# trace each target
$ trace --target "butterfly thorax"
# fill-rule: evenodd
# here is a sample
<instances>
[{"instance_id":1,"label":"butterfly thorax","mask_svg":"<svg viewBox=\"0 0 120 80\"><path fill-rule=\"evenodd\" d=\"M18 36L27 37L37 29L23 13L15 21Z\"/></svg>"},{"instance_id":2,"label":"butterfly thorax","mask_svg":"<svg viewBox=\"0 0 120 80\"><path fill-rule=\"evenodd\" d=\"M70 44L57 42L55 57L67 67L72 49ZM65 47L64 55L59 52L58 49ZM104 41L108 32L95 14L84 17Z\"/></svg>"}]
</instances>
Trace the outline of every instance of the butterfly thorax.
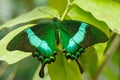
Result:
<instances>
[{"instance_id":1,"label":"butterfly thorax","mask_svg":"<svg viewBox=\"0 0 120 80\"><path fill-rule=\"evenodd\" d=\"M53 18L53 22L57 30L58 28L59 30L59 23L57 18Z\"/></svg>"},{"instance_id":2,"label":"butterfly thorax","mask_svg":"<svg viewBox=\"0 0 120 80\"><path fill-rule=\"evenodd\" d=\"M59 25L59 20L57 18L53 18L53 23L55 27L55 31L56 43L59 44L59 28L60 30Z\"/></svg>"}]
</instances>

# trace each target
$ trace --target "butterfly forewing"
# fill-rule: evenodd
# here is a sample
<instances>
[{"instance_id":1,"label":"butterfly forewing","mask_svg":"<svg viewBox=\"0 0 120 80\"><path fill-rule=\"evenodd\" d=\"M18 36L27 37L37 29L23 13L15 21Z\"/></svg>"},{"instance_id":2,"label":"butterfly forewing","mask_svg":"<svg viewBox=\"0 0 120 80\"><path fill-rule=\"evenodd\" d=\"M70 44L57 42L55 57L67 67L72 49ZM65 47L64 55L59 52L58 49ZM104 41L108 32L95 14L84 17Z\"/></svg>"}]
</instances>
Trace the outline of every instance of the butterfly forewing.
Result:
<instances>
[{"instance_id":1,"label":"butterfly forewing","mask_svg":"<svg viewBox=\"0 0 120 80\"><path fill-rule=\"evenodd\" d=\"M41 39L42 40L46 41L46 42L50 48L51 49L54 51L55 49L56 51L56 43L55 34L54 27L53 23L47 22L43 22L45 23L40 23L36 25L31 27L31 29L35 34L35 35ZM21 32L12 39L9 43L7 47L7 49L11 51L14 50L21 50L27 52L32 52L36 51L36 48L31 45L29 40L28 37L27 33L24 31Z\"/></svg>"},{"instance_id":2,"label":"butterfly forewing","mask_svg":"<svg viewBox=\"0 0 120 80\"><path fill-rule=\"evenodd\" d=\"M69 20L65 20L61 22L60 23L60 36L62 44L63 50L69 43L70 38L72 38L78 30L80 23L81 22Z\"/></svg>"},{"instance_id":3,"label":"butterfly forewing","mask_svg":"<svg viewBox=\"0 0 120 80\"><path fill-rule=\"evenodd\" d=\"M15 50L19 50L27 52L34 52L36 49L32 46L31 45L29 42L29 39L27 38L27 34L23 31L21 32L12 39L7 46L7 50L11 51Z\"/></svg>"},{"instance_id":4,"label":"butterfly forewing","mask_svg":"<svg viewBox=\"0 0 120 80\"><path fill-rule=\"evenodd\" d=\"M55 27L53 23L49 22L45 22L41 24L38 25L40 26L32 27L32 29L35 33L38 37L39 35L39 38L46 41L48 45L52 50L56 50L56 42L55 29L54 30Z\"/></svg>"},{"instance_id":5,"label":"butterfly forewing","mask_svg":"<svg viewBox=\"0 0 120 80\"><path fill-rule=\"evenodd\" d=\"M97 44L95 43L105 42L109 39L108 38L104 32L103 32L99 29L89 24L86 29L86 33L84 39L81 43L80 46L85 48L92 45Z\"/></svg>"},{"instance_id":6,"label":"butterfly forewing","mask_svg":"<svg viewBox=\"0 0 120 80\"><path fill-rule=\"evenodd\" d=\"M81 47L85 48L92 45L96 43L103 42L107 41L108 39L104 32L103 32L99 29L91 25L84 22L77 21L73 20L65 20L67 21L62 21L60 25L61 31L61 39L63 46L64 49L69 43L69 40L72 38L76 44L80 46ZM73 38L76 34L76 37L78 34L79 36L73 39ZM77 40L81 40L82 41L77 41ZM79 39L82 38L84 39ZM82 28L83 27L85 28Z\"/></svg>"}]
</instances>

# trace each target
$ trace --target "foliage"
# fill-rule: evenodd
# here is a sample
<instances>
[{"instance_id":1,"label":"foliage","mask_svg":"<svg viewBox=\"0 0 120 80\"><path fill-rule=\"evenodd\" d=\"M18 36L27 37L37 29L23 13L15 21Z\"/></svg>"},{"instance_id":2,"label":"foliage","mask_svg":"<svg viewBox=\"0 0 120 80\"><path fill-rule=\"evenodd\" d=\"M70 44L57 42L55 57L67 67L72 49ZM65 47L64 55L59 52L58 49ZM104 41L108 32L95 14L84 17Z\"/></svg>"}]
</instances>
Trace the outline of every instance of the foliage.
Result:
<instances>
[{"instance_id":1,"label":"foliage","mask_svg":"<svg viewBox=\"0 0 120 80\"><path fill-rule=\"evenodd\" d=\"M30 27L37 23L39 21L44 18L50 18L57 17L61 20L67 19L71 19L75 20L84 21L93 25L99 28L100 29L109 36L110 40L106 43L97 44L93 46L86 49L85 53L81 55L80 59L79 59L85 71L83 75L82 76L79 72L78 67L74 61L72 61L66 60L62 53L58 50L59 52L57 59L55 63L48 64L48 65L45 69L45 77L42 79L38 77L38 75L39 69L36 69L36 71L32 79L33 80L62 80L86 80L90 79L95 80L99 77L99 79L104 78L105 75L105 80L113 80L109 78L114 75L113 79L118 80L119 77L120 79L119 72L116 70L119 70L119 66L117 62L118 62L119 58L116 56L119 56L120 50L119 52L120 36L120 26L120 19L118 18L120 15L120 5L119 1L107 0L99 0L101 1L95 0L61 0L48 0L48 6L44 6L38 7L29 12L23 14L13 19L6 22L2 25L1 24L0 29L1 35L4 29L8 29L8 34L2 37L0 41L0 59L1 61L5 61L9 64L12 64L24 59L25 58L31 55L31 53L27 53L20 51L8 51L7 52L6 47L8 43L13 37L26 28ZM113 55L111 59L109 61L110 64L107 63L107 66L104 64L107 59L111 57L107 55ZM116 35L109 35L114 32L118 34L116 39ZM111 50L111 46L116 46L116 48ZM112 44L117 38L117 46L116 43ZM101 75L99 71L102 71L103 68L103 71ZM113 68L109 66L113 66L114 70L110 70ZM37 67L40 68L41 64ZM104 68L101 66L105 66ZM111 32L108 31L111 30ZM21 66L24 67L24 66L25 65Z\"/></svg>"}]
</instances>

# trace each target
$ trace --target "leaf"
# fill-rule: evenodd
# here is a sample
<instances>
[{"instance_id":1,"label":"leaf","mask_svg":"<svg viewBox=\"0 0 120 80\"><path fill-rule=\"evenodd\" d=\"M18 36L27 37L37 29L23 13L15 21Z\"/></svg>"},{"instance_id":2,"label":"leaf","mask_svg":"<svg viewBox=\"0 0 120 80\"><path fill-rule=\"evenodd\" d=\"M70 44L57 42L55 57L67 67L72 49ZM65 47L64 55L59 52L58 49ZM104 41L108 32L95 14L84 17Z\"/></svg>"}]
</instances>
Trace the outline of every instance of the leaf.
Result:
<instances>
[{"instance_id":1,"label":"leaf","mask_svg":"<svg viewBox=\"0 0 120 80\"><path fill-rule=\"evenodd\" d=\"M31 21L36 20L43 18L53 18L55 15L55 18L58 13L56 10L50 7L44 6L41 7L35 8L35 9L27 13L25 13L16 18L9 21L3 24L0 29L2 29L4 27L11 27L19 24L26 23Z\"/></svg>"},{"instance_id":2,"label":"leaf","mask_svg":"<svg viewBox=\"0 0 120 80\"><path fill-rule=\"evenodd\" d=\"M49 66L48 64L48 72L51 78L51 80L82 80L80 72L78 66L76 62L71 60L72 61L69 61L65 58L61 52L58 52L58 54L55 62L50 64Z\"/></svg>"},{"instance_id":3,"label":"leaf","mask_svg":"<svg viewBox=\"0 0 120 80\"><path fill-rule=\"evenodd\" d=\"M49 6L54 8L58 10L60 13L60 14L63 13L63 12L65 9L67 2L67 0L48 0L48 2Z\"/></svg>"},{"instance_id":4,"label":"leaf","mask_svg":"<svg viewBox=\"0 0 120 80\"><path fill-rule=\"evenodd\" d=\"M104 51L106 47L106 43L100 43L95 45L94 46L94 47L96 50L98 57L99 61L101 61L103 59Z\"/></svg>"},{"instance_id":5,"label":"leaf","mask_svg":"<svg viewBox=\"0 0 120 80\"><path fill-rule=\"evenodd\" d=\"M6 47L10 40L12 40L12 38L20 32L24 30L26 28L33 26L33 24L29 25L27 25L20 28L16 29L15 30L11 32L0 41L0 50L1 48L0 53L0 60L5 61L9 64L12 64L17 62L24 58L25 58L31 55L32 54L28 53L16 50L14 51L10 51L6 50Z\"/></svg>"},{"instance_id":6,"label":"leaf","mask_svg":"<svg viewBox=\"0 0 120 80\"><path fill-rule=\"evenodd\" d=\"M116 2L120 4L120 0L113 0Z\"/></svg>"},{"instance_id":7,"label":"leaf","mask_svg":"<svg viewBox=\"0 0 120 80\"><path fill-rule=\"evenodd\" d=\"M119 19L120 13L120 4L112 0L99 0L101 1L95 0L75 0L74 4L75 3L76 4L81 8L86 11L91 12L93 16L97 19L101 21L103 21L108 25L111 30L119 34L120 34L120 23L119 25L120 21L120 17Z\"/></svg>"}]
</instances>

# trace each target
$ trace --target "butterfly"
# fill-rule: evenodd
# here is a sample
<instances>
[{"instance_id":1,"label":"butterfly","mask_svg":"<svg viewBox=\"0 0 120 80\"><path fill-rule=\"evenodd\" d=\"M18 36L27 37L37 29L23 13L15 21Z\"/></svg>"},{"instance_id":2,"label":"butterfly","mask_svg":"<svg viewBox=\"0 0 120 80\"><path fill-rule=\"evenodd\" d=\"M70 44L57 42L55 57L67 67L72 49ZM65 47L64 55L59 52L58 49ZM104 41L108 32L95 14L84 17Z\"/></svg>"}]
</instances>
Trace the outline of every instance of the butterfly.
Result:
<instances>
[{"instance_id":1,"label":"butterfly","mask_svg":"<svg viewBox=\"0 0 120 80\"><path fill-rule=\"evenodd\" d=\"M42 65L41 69L39 73L40 77L44 78L44 68L47 63L50 63L55 61L57 53L57 45L58 45L60 41L62 45L62 51L67 59L69 58L76 61L79 67L81 73L83 73L83 69L78 60L79 56L85 51L85 47L86 48L97 43L104 42L105 42L109 39L108 38L104 32L103 32L99 29L88 23L75 20L65 20L61 21L56 18L52 18L54 19L44 21L44 22L39 23L35 25L24 30L17 35L9 42L7 46L7 50L11 51L16 50L20 50L26 52L32 52L33 56L36 57L41 61Z\"/></svg>"}]
</instances>

